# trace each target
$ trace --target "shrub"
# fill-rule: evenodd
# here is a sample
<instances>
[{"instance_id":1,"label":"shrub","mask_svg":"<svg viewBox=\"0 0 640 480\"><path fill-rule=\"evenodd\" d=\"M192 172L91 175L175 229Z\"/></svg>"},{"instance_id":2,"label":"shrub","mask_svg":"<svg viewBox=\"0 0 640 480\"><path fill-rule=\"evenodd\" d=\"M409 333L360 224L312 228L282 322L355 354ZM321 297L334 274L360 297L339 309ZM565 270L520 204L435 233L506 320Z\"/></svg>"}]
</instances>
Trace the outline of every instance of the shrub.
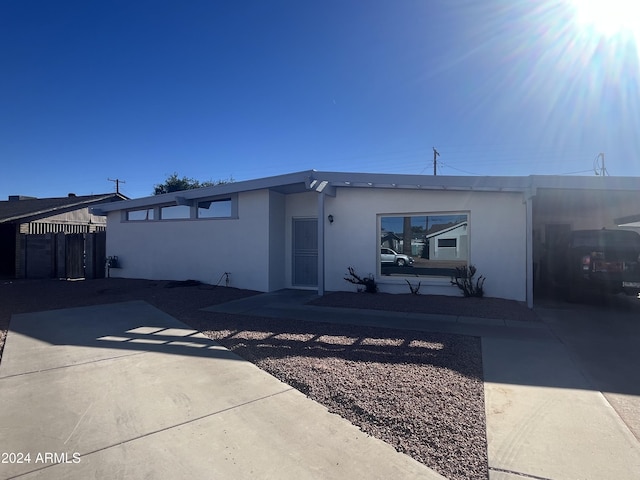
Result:
<instances>
[{"instance_id":1,"label":"shrub","mask_svg":"<svg viewBox=\"0 0 640 480\"><path fill-rule=\"evenodd\" d=\"M417 285L417 286L414 287L409 281L410 280L405 280L407 283L412 294L417 295L419 295L419 291L421 286L421 282L419 281Z\"/></svg>"},{"instance_id":2,"label":"shrub","mask_svg":"<svg viewBox=\"0 0 640 480\"><path fill-rule=\"evenodd\" d=\"M462 290L464 297L483 297L484 293L483 287L485 279L485 277L481 275L474 283L474 277L476 273L476 268L473 264L468 266L460 267L456 267L456 271L455 275L451 280L451 284L457 286Z\"/></svg>"},{"instance_id":3,"label":"shrub","mask_svg":"<svg viewBox=\"0 0 640 480\"><path fill-rule=\"evenodd\" d=\"M349 277L345 277L344 280L356 285L360 285L364 286L364 291L368 293L377 293L378 289L377 285L374 278L371 274L364 278L357 275L353 267L348 267L348 273ZM358 291L362 291L362 289L358 287Z\"/></svg>"}]
</instances>

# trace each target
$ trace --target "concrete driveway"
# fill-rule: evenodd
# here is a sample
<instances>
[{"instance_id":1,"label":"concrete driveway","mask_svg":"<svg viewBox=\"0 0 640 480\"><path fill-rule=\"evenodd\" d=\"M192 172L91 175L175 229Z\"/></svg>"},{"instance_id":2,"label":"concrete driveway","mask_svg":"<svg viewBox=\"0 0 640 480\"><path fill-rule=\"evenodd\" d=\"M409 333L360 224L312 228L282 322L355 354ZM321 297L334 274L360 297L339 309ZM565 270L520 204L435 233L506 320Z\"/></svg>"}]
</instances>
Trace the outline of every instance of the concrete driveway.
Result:
<instances>
[{"instance_id":1,"label":"concrete driveway","mask_svg":"<svg viewBox=\"0 0 640 480\"><path fill-rule=\"evenodd\" d=\"M483 359L485 374L485 395L490 476L491 480L515 480L528 477L542 479L636 479L640 470L640 348L640 304L629 298L610 298L607 303L597 302L582 305L549 300L538 304L535 310L553 337L546 340L483 338Z\"/></svg>"},{"instance_id":2,"label":"concrete driveway","mask_svg":"<svg viewBox=\"0 0 640 480\"><path fill-rule=\"evenodd\" d=\"M634 434L640 441L640 298L619 295L602 299L594 298L582 304L571 304L555 301L542 302L536 309L537 313L566 348L593 388L601 392Z\"/></svg>"},{"instance_id":3,"label":"concrete driveway","mask_svg":"<svg viewBox=\"0 0 640 480\"><path fill-rule=\"evenodd\" d=\"M204 479L246 479L443 478L428 468L381 441L363 434L360 430L302 394L145 302L126 303L13 315L0 370L0 478L51 479L160 479L175 478Z\"/></svg>"}]
</instances>

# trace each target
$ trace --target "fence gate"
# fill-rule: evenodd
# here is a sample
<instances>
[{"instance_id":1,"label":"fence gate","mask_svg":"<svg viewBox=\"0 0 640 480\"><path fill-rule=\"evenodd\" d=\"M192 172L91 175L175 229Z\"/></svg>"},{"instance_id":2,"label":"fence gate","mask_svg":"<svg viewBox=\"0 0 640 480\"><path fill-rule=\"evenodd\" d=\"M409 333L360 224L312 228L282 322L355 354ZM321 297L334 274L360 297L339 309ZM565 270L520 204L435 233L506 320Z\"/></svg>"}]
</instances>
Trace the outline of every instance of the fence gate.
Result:
<instances>
[{"instance_id":1,"label":"fence gate","mask_svg":"<svg viewBox=\"0 0 640 480\"><path fill-rule=\"evenodd\" d=\"M65 269L67 278L85 278L85 234L79 233L81 234L66 234L64 237L66 253L65 258Z\"/></svg>"},{"instance_id":2,"label":"fence gate","mask_svg":"<svg viewBox=\"0 0 640 480\"><path fill-rule=\"evenodd\" d=\"M87 278L105 278L106 242L106 231L101 231L90 234L87 240L87 254L86 267L88 271L91 265L91 272L85 272ZM90 239L92 242L93 251L92 256L88 254Z\"/></svg>"}]
</instances>

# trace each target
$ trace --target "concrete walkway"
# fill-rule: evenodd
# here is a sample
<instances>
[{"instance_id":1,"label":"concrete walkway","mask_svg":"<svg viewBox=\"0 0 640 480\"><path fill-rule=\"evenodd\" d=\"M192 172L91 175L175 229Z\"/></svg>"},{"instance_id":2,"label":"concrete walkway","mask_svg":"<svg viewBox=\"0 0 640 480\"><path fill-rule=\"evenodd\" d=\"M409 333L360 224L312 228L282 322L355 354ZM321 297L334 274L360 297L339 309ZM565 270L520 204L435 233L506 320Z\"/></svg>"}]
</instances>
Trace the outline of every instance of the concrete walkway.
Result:
<instances>
[{"instance_id":1,"label":"concrete walkway","mask_svg":"<svg viewBox=\"0 0 640 480\"><path fill-rule=\"evenodd\" d=\"M0 478L275 478L363 478L442 478L426 467L371 437L281 382L143 301L13 316L0 370L0 452L30 453L30 463L0 463ZM490 476L491 480L636 478L640 468L640 442L595 384L588 371L589 362L580 359L554 323L554 312L545 312L545 323L507 322L500 320L315 307L304 305L314 293L284 290L211 307L208 311L468 334L482 337ZM54 465L53 454L67 456L68 463Z\"/></svg>"}]
</instances>

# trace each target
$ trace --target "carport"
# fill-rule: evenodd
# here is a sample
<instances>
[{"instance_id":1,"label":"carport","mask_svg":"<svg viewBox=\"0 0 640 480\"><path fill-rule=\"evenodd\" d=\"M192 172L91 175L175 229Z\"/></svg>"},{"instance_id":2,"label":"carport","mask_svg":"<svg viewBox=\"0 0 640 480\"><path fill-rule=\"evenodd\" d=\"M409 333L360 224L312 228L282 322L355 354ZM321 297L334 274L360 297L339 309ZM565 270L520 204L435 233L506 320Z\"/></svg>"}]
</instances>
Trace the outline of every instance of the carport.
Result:
<instances>
[{"instance_id":1,"label":"carport","mask_svg":"<svg viewBox=\"0 0 640 480\"><path fill-rule=\"evenodd\" d=\"M532 273L529 285L535 288L535 298L539 297L549 290L551 283L549 266L558 254L558 242L572 230L593 229L617 229L621 228L640 231L640 179L633 177L583 177L533 176L531 195L531 230Z\"/></svg>"}]
</instances>

